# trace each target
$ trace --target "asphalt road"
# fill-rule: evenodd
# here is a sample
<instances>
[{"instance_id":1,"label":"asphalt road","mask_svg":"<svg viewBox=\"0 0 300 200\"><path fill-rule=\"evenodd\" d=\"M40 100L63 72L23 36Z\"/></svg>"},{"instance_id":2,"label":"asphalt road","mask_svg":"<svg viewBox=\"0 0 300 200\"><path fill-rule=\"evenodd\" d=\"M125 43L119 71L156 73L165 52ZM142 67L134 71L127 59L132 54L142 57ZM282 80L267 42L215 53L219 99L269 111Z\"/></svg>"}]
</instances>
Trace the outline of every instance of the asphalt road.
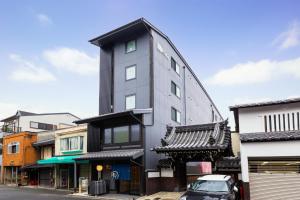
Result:
<instances>
[{"instance_id":1,"label":"asphalt road","mask_svg":"<svg viewBox=\"0 0 300 200\"><path fill-rule=\"evenodd\" d=\"M65 200L63 199L70 200L78 200L83 198L71 197L67 195L68 193L63 191L59 191L42 189L41 189L22 188L3 186L5 185L0 185L0 200ZM84 198L84 199L88 199L86 198Z\"/></svg>"}]
</instances>

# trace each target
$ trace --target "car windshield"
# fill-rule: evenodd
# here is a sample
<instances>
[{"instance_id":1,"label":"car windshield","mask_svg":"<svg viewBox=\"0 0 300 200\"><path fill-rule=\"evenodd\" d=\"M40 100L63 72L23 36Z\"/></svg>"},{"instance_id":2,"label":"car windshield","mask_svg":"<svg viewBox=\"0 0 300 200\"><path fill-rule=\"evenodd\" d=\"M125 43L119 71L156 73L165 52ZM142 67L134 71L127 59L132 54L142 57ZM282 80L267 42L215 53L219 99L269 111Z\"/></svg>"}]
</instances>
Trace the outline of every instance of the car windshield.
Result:
<instances>
[{"instance_id":1,"label":"car windshield","mask_svg":"<svg viewBox=\"0 0 300 200\"><path fill-rule=\"evenodd\" d=\"M213 192L228 192L228 186L226 182L224 181L218 181L204 180L200 180L198 181L197 181L192 184L190 189L194 191L198 191Z\"/></svg>"}]
</instances>

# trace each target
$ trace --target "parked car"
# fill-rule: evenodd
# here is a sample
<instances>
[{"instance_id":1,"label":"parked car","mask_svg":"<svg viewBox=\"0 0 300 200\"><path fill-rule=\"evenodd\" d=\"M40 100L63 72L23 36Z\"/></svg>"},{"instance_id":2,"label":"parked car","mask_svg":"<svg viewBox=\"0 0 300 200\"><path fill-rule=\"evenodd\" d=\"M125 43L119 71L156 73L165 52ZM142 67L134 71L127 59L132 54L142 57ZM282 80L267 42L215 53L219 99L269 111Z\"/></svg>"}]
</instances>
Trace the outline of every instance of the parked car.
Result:
<instances>
[{"instance_id":1,"label":"parked car","mask_svg":"<svg viewBox=\"0 0 300 200\"><path fill-rule=\"evenodd\" d=\"M238 189L235 185L235 183L231 177L232 176L226 175L207 175L197 179L197 181L193 182L194 183L188 185L187 192L186 192L181 196L180 200L236 200Z\"/></svg>"}]
</instances>

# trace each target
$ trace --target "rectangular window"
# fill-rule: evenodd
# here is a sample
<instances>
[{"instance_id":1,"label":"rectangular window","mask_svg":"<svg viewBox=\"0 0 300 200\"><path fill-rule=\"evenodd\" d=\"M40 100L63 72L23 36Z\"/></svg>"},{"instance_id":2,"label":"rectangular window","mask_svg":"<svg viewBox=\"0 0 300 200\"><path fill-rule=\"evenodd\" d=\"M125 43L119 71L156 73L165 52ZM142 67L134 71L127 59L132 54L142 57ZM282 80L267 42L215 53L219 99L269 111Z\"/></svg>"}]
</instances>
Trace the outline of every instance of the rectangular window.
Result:
<instances>
[{"instance_id":1,"label":"rectangular window","mask_svg":"<svg viewBox=\"0 0 300 200\"><path fill-rule=\"evenodd\" d=\"M269 115L269 131L272 132L272 122L271 115Z\"/></svg>"},{"instance_id":2,"label":"rectangular window","mask_svg":"<svg viewBox=\"0 0 300 200\"><path fill-rule=\"evenodd\" d=\"M300 119L299 112L297 112L297 120L298 130L300 130Z\"/></svg>"},{"instance_id":3,"label":"rectangular window","mask_svg":"<svg viewBox=\"0 0 300 200\"><path fill-rule=\"evenodd\" d=\"M114 143L128 143L129 141L129 127L127 126L124 126L120 127L116 127L113 129L114 133L114 139L113 137Z\"/></svg>"},{"instance_id":4,"label":"rectangular window","mask_svg":"<svg viewBox=\"0 0 300 200\"><path fill-rule=\"evenodd\" d=\"M171 68L178 74L180 74L180 68L178 64L176 62L172 56L171 58Z\"/></svg>"},{"instance_id":5,"label":"rectangular window","mask_svg":"<svg viewBox=\"0 0 300 200\"><path fill-rule=\"evenodd\" d=\"M30 124L30 128L40 129L45 130L56 130L57 128L57 126L52 124L48 124L44 123L36 122L31 121Z\"/></svg>"},{"instance_id":6,"label":"rectangular window","mask_svg":"<svg viewBox=\"0 0 300 200\"><path fill-rule=\"evenodd\" d=\"M78 139L80 138L77 137L71 137L69 140L70 145L70 149L68 150L78 150L79 148L79 143Z\"/></svg>"},{"instance_id":7,"label":"rectangular window","mask_svg":"<svg viewBox=\"0 0 300 200\"><path fill-rule=\"evenodd\" d=\"M136 106L136 96L134 95L129 95L131 96L126 96L125 101L125 109L127 110L134 109Z\"/></svg>"},{"instance_id":8,"label":"rectangular window","mask_svg":"<svg viewBox=\"0 0 300 200\"><path fill-rule=\"evenodd\" d=\"M171 82L171 92L175 95L180 98L181 96L180 88L172 81Z\"/></svg>"},{"instance_id":9,"label":"rectangular window","mask_svg":"<svg viewBox=\"0 0 300 200\"><path fill-rule=\"evenodd\" d=\"M126 80L128 80L126 81L131 80L136 78L136 65L131 66L127 67L126 68Z\"/></svg>"},{"instance_id":10,"label":"rectangular window","mask_svg":"<svg viewBox=\"0 0 300 200\"><path fill-rule=\"evenodd\" d=\"M131 128L131 142L136 142L140 141L140 133L141 133L140 129L140 125L132 125Z\"/></svg>"},{"instance_id":11,"label":"rectangular window","mask_svg":"<svg viewBox=\"0 0 300 200\"><path fill-rule=\"evenodd\" d=\"M278 119L279 131L281 131L281 118L279 113L278 115Z\"/></svg>"},{"instance_id":12,"label":"rectangular window","mask_svg":"<svg viewBox=\"0 0 300 200\"><path fill-rule=\"evenodd\" d=\"M76 137L62 138L60 141L60 150L63 151L70 151L79 150L83 150L83 136L74 136Z\"/></svg>"},{"instance_id":13,"label":"rectangular window","mask_svg":"<svg viewBox=\"0 0 300 200\"><path fill-rule=\"evenodd\" d=\"M34 128L38 129L38 127L39 123L35 122L32 122L31 120L30 124L30 128Z\"/></svg>"},{"instance_id":14,"label":"rectangular window","mask_svg":"<svg viewBox=\"0 0 300 200\"><path fill-rule=\"evenodd\" d=\"M287 116L288 124L288 131L292 130L290 128L290 114L288 112Z\"/></svg>"},{"instance_id":15,"label":"rectangular window","mask_svg":"<svg viewBox=\"0 0 300 200\"><path fill-rule=\"evenodd\" d=\"M8 145L8 150L7 148L8 154L12 154L19 153L19 147L20 143L18 142L13 142L9 144Z\"/></svg>"},{"instance_id":16,"label":"rectangular window","mask_svg":"<svg viewBox=\"0 0 300 200\"><path fill-rule=\"evenodd\" d=\"M110 128L106 128L108 129L104 129L104 144L111 144L112 142L112 129Z\"/></svg>"},{"instance_id":17,"label":"rectangular window","mask_svg":"<svg viewBox=\"0 0 300 200\"><path fill-rule=\"evenodd\" d=\"M69 138L64 138L60 140L60 147L61 151L68 151L69 149Z\"/></svg>"},{"instance_id":18,"label":"rectangular window","mask_svg":"<svg viewBox=\"0 0 300 200\"><path fill-rule=\"evenodd\" d=\"M295 117L293 112L292 114L292 118L293 130L295 130Z\"/></svg>"},{"instance_id":19,"label":"rectangular window","mask_svg":"<svg viewBox=\"0 0 300 200\"><path fill-rule=\"evenodd\" d=\"M285 118L285 114L283 114L283 131L286 131L286 126L285 122L286 122Z\"/></svg>"},{"instance_id":20,"label":"rectangular window","mask_svg":"<svg viewBox=\"0 0 300 200\"><path fill-rule=\"evenodd\" d=\"M181 115L180 117L181 113L179 111L172 107L171 108L171 119L176 122L179 123L181 122Z\"/></svg>"},{"instance_id":21,"label":"rectangular window","mask_svg":"<svg viewBox=\"0 0 300 200\"><path fill-rule=\"evenodd\" d=\"M267 132L267 116L264 116L264 122L265 128L265 132Z\"/></svg>"},{"instance_id":22,"label":"rectangular window","mask_svg":"<svg viewBox=\"0 0 300 200\"><path fill-rule=\"evenodd\" d=\"M130 40L132 41L128 41L126 44L126 53L128 53L132 52L136 50L136 40Z\"/></svg>"},{"instance_id":23,"label":"rectangular window","mask_svg":"<svg viewBox=\"0 0 300 200\"><path fill-rule=\"evenodd\" d=\"M276 115L274 115L274 131L277 131L277 126L276 119Z\"/></svg>"}]
</instances>

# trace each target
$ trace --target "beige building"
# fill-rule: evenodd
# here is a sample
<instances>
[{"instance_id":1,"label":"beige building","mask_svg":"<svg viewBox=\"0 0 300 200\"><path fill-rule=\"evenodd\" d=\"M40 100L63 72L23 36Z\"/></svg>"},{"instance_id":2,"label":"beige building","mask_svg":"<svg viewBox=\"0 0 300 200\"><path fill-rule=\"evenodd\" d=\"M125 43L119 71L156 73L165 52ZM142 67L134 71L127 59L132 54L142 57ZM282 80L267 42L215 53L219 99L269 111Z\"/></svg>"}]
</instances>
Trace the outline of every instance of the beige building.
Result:
<instances>
[{"instance_id":1,"label":"beige building","mask_svg":"<svg viewBox=\"0 0 300 200\"><path fill-rule=\"evenodd\" d=\"M55 139L55 156L50 158L38 161L40 165L54 165L55 167L54 173L55 181L55 188L71 189L78 186L79 179L80 177L89 178L89 165L87 161L75 162L75 158L79 157L81 155L86 154L87 150L87 125L81 125L72 127L60 129L54 131Z\"/></svg>"}]
</instances>

